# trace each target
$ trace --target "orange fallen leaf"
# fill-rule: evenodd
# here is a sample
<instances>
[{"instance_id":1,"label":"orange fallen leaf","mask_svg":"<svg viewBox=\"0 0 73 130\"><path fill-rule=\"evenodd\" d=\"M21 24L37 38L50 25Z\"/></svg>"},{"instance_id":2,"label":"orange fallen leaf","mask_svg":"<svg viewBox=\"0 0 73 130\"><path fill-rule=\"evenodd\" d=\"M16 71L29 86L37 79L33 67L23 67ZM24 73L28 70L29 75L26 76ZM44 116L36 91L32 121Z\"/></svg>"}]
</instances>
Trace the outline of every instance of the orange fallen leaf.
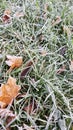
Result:
<instances>
[{"instance_id":1,"label":"orange fallen leaf","mask_svg":"<svg viewBox=\"0 0 73 130\"><path fill-rule=\"evenodd\" d=\"M11 15L10 17L11 11L10 9L6 9L4 12L4 14L2 18L2 21L5 23L9 23L11 20Z\"/></svg>"},{"instance_id":2,"label":"orange fallen leaf","mask_svg":"<svg viewBox=\"0 0 73 130\"><path fill-rule=\"evenodd\" d=\"M70 63L69 67L72 72L73 70L73 60L71 60Z\"/></svg>"},{"instance_id":3,"label":"orange fallen leaf","mask_svg":"<svg viewBox=\"0 0 73 130\"><path fill-rule=\"evenodd\" d=\"M10 71L16 67L17 68L21 66L22 64L22 57L17 56L19 57L15 56L7 55L7 59L9 60L6 60L6 64L9 66L10 66L9 72Z\"/></svg>"},{"instance_id":4,"label":"orange fallen leaf","mask_svg":"<svg viewBox=\"0 0 73 130\"><path fill-rule=\"evenodd\" d=\"M20 86L16 84L16 79L15 79L11 77L10 76L6 84L2 84L0 88L0 104L1 108L3 108L7 105L9 105L18 94L19 90L20 90Z\"/></svg>"},{"instance_id":5,"label":"orange fallen leaf","mask_svg":"<svg viewBox=\"0 0 73 130\"><path fill-rule=\"evenodd\" d=\"M6 9L4 12L4 15L10 15L11 14L11 10L10 9Z\"/></svg>"}]
</instances>

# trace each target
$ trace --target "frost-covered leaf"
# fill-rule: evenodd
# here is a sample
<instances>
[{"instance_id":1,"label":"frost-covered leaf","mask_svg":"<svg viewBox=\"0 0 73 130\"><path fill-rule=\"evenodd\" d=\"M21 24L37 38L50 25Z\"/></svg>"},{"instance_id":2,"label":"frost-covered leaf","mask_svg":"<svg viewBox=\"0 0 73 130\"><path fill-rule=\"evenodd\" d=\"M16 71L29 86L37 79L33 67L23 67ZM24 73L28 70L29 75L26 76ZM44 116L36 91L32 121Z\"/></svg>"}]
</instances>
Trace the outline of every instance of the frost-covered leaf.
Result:
<instances>
[{"instance_id":1,"label":"frost-covered leaf","mask_svg":"<svg viewBox=\"0 0 73 130\"><path fill-rule=\"evenodd\" d=\"M2 84L0 88L0 104L1 108L4 108L7 104L8 106L10 102L11 103L12 100L17 96L20 89L20 86L16 84L16 79L15 79L11 77L10 76L6 84Z\"/></svg>"},{"instance_id":2,"label":"frost-covered leaf","mask_svg":"<svg viewBox=\"0 0 73 130\"><path fill-rule=\"evenodd\" d=\"M21 66L23 61L22 62L22 57L18 56L14 56L8 55L6 56L8 60L6 60L6 64L9 66L10 66L9 72L10 71L16 67L17 68Z\"/></svg>"}]
</instances>

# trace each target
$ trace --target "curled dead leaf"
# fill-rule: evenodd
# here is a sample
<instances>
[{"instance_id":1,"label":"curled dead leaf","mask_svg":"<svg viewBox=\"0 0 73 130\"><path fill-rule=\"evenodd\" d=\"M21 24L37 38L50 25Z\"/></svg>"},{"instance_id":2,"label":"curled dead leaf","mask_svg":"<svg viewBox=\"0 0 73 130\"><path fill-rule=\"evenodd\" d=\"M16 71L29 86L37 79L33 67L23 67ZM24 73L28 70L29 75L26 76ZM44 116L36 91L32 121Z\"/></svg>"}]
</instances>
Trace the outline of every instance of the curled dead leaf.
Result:
<instances>
[{"instance_id":1,"label":"curled dead leaf","mask_svg":"<svg viewBox=\"0 0 73 130\"><path fill-rule=\"evenodd\" d=\"M10 15L11 14L11 10L10 9L6 9L4 12L4 15Z\"/></svg>"},{"instance_id":2,"label":"curled dead leaf","mask_svg":"<svg viewBox=\"0 0 73 130\"><path fill-rule=\"evenodd\" d=\"M2 18L3 22L5 23L9 23L10 21L10 16L6 15L5 14Z\"/></svg>"},{"instance_id":3,"label":"curled dead leaf","mask_svg":"<svg viewBox=\"0 0 73 130\"><path fill-rule=\"evenodd\" d=\"M10 13L11 15L11 10L10 9L6 9L4 12L4 14L2 18L3 23L7 24L7 23L11 22L11 18Z\"/></svg>"},{"instance_id":4,"label":"curled dead leaf","mask_svg":"<svg viewBox=\"0 0 73 130\"><path fill-rule=\"evenodd\" d=\"M9 72L16 67L17 68L21 66L23 61L22 62L22 57L18 56L19 57L15 56L8 55L6 56L8 60L6 60L6 64L9 66L10 66Z\"/></svg>"},{"instance_id":5,"label":"curled dead leaf","mask_svg":"<svg viewBox=\"0 0 73 130\"><path fill-rule=\"evenodd\" d=\"M16 84L16 79L15 79L11 77L10 76L6 84L2 84L0 88L0 104L1 108L3 108L7 105L9 105L18 94L19 90L20 90L20 86Z\"/></svg>"},{"instance_id":6,"label":"curled dead leaf","mask_svg":"<svg viewBox=\"0 0 73 130\"><path fill-rule=\"evenodd\" d=\"M21 81L27 73L28 73L31 68L31 67L33 64L33 62L32 61L28 61L25 66L25 67L22 71L20 77Z\"/></svg>"}]
</instances>

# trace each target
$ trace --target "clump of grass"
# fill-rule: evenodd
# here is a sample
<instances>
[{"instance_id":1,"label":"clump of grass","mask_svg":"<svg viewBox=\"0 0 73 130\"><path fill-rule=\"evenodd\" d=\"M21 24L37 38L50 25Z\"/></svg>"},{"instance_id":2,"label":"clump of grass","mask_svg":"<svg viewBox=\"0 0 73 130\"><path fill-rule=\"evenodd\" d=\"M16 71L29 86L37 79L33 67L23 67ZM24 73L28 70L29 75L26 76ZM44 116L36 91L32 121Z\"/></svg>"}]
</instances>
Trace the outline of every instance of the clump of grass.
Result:
<instances>
[{"instance_id":1,"label":"clump of grass","mask_svg":"<svg viewBox=\"0 0 73 130\"><path fill-rule=\"evenodd\" d=\"M72 0L71 1L61 0L58 1L56 0L45 1L41 0L28 0L23 1L19 0L14 0L8 1L4 0L0 2L0 16L2 17L3 13L6 8L10 8L12 12L12 22L4 25L0 18L0 84L5 82L7 79L9 75L6 74L8 68L5 62L6 55L9 54L23 57L23 64L20 68L16 69L15 69L9 74L12 76L16 78L18 82L21 86L21 94L25 94L26 92L26 96L22 97L17 100L15 100L12 106L13 112L17 115L15 120L10 124L12 130L23 128L24 123L28 125L28 126L32 126L37 130L71 130L73 118L73 72L70 71L69 66L69 60L73 58L73 34L69 37L64 33L63 28L64 25L68 26L72 31L73 25L73 14L72 7L73 9L73 4ZM26 62L30 60L34 62L34 65L28 74L24 77L23 81L20 80L20 75L25 66ZM32 104L34 108L34 101L36 105L34 112L30 114L24 110L25 107L31 103L33 103ZM58 25L52 26L52 21L57 17L55 16L60 16L62 20ZM20 11L19 10L24 13L24 17L19 18L13 17L16 11ZM66 66L66 71L60 74L57 74L57 69L60 69L59 68L64 65ZM1 129L4 129L4 122L0 120ZM46 54L47 55L42 55L41 50L45 50ZM67 49L65 50L67 51L63 52L63 48ZM37 62L35 64L34 59L35 58Z\"/></svg>"}]
</instances>

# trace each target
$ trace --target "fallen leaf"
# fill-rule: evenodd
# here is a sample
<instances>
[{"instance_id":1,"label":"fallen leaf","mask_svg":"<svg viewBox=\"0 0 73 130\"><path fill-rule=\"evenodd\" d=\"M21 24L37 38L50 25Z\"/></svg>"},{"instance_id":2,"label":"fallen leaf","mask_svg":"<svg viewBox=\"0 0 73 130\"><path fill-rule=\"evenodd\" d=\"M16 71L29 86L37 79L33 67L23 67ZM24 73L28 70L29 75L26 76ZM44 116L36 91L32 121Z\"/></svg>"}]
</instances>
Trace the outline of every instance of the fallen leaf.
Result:
<instances>
[{"instance_id":1,"label":"fallen leaf","mask_svg":"<svg viewBox=\"0 0 73 130\"><path fill-rule=\"evenodd\" d=\"M71 31L69 27L64 25L63 28L64 33L66 33L69 38L71 35Z\"/></svg>"},{"instance_id":2,"label":"fallen leaf","mask_svg":"<svg viewBox=\"0 0 73 130\"><path fill-rule=\"evenodd\" d=\"M11 14L11 10L10 9L6 9L4 12L4 15L10 15Z\"/></svg>"},{"instance_id":3,"label":"fallen leaf","mask_svg":"<svg viewBox=\"0 0 73 130\"><path fill-rule=\"evenodd\" d=\"M6 9L4 12L4 14L2 18L2 21L6 24L10 22L11 22L11 18L10 13L11 15L11 10L10 9Z\"/></svg>"},{"instance_id":4,"label":"fallen leaf","mask_svg":"<svg viewBox=\"0 0 73 130\"><path fill-rule=\"evenodd\" d=\"M21 73L20 79L23 79L24 77L29 71L31 67L29 65L29 67L24 69Z\"/></svg>"},{"instance_id":5,"label":"fallen leaf","mask_svg":"<svg viewBox=\"0 0 73 130\"><path fill-rule=\"evenodd\" d=\"M6 120L6 130L11 130L10 123L14 122L15 121L15 117L13 116L8 116Z\"/></svg>"},{"instance_id":6,"label":"fallen leaf","mask_svg":"<svg viewBox=\"0 0 73 130\"><path fill-rule=\"evenodd\" d=\"M25 67L22 71L20 77L21 81L23 79L25 75L29 72L30 69L33 64L33 62L32 61L28 61L25 66Z\"/></svg>"},{"instance_id":7,"label":"fallen leaf","mask_svg":"<svg viewBox=\"0 0 73 130\"><path fill-rule=\"evenodd\" d=\"M9 72L16 67L17 68L21 66L23 61L22 62L22 57L17 56L19 57L15 56L8 55L6 56L8 60L6 60L6 63L9 67L10 65L10 68L8 72Z\"/></svg>"},{"instance_id":8,"label":"fallen leaf","mask_svg":"<svg viewBox=\"0 0 73 130\"><path fill-rule=\"evenodd\" d=\"M35 101L32 101L32 102L25 107L24 106L24 111L26 111L30 116L31 112L33 114L35 111L37 107L37 105Z\"/></svg>"},{"instance_id":9,"label":"fallen leaf","mask_svg":"<svg viewBox=\"0 0 73 130\"><path fill-rule=\"evenodd\" d=\"M30 104L23 109L28 113L31 114L31 113L33 110L33 104L32 103Z\"/></svg>"},{"instance_id":10,"label":"fallen leaf","mask_svg":"<svg viewBox=\"0 0 73 130\"><path fill-rule=\"evenodd\" d=\"M5 14L2 18L3 22L5 23L9 23L10 21L10 16L6 15Z\"/></svg>"},{"instance_id":11,"label":"fallen leaf","mask_svg":"<svg viewBox=\"0 0 73 130\"><path fill-rule=\"evenodd\" d=\"M57 19L52 21L52 25L54 26L60 23L62 20L60 16L58 16L55 18Z\"/></svg>"},{"instance_id":12,"label":"fallen leaf","mask_svg":"<svg viewBox=\"0 0 73 130\"><path fill-rule=\"evenodd\" d=\"M71 60L70 63L69 67L72 72L73 70L73 60Z\"/></svg>"},{"instance_id":13,"label":"fallen leaf","mask_svg":"<svg viewBox=\"0 0 73 130\"><path fill-rule=\"evenodd\" d=\"M31 60L26 63L26 67L28 67L34 64L33 63Z\"/></svg>"},{"instance_id":14,"label":"fallen leaf","mask_svg":"<svg viewBox=\"0 0 73 130\"><path fill-rule=\"evenodd\" d=\"M20 86L16 84L16 79L15 79L11 77L10 76L6 84L2 84L0 88L0 104L1 108L7 107L5 106L8 105L9 105L18 94L19 90L20 90Z\"/></svg>"},{"instance_id":15,"label":"fallen leaf","mask_svg":"<svg viewBox=\"0 0 73 130\"><path fill-rule=\"evenodd\" d=\"M66 67L63 65L62 67L57 70L57 74L60 74L65 71Z\"/></svg>"}]
</instances>

